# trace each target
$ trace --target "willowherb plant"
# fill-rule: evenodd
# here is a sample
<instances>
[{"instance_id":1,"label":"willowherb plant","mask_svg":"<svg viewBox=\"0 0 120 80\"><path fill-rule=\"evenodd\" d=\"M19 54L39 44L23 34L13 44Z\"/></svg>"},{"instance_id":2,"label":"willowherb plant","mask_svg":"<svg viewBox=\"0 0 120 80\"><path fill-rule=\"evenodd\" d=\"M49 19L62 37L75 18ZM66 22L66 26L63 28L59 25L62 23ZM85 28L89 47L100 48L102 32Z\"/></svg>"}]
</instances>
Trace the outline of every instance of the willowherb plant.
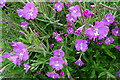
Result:
<instances>
[{"instance_id":1,"label":"willowherb plant","mask_svg":"<svg viewBox=\"0 0 120 80\"><path fill-rule=\"evenodd\" d=\"M120 72L119 70L120 66L119 57L120 45L119 41L120 37L119 18L118 19L119 14L119 10L118 8L119 2L116 2L115 8L109 7L108 6L103 4L98 2L94 3L90 2L91 3L86 3L79 0L79 2L74 2L74 0L69 0L71 1L65 3L60 1L56 2L53 0L50 2L31 2L15 3L11 4L6 2L5 0L1 0L0 2L3 12L3 17L1 20L1 24L3 25L2 30L3 35L2 36L2 45L0 49L1 54L0 55L0 61L3 65L0 65L1 70L0 70L2 77L15 78L40 78L44 79L50 77L55 79L58 78L69 78L73 79L82 78L113 78L115 79L120 78ZM108 5L112 5L112 2ZM89 5L90 6L86 6L86 4ZM107 10L103 8L109 9Z\"/></svg>"}]
</instances>

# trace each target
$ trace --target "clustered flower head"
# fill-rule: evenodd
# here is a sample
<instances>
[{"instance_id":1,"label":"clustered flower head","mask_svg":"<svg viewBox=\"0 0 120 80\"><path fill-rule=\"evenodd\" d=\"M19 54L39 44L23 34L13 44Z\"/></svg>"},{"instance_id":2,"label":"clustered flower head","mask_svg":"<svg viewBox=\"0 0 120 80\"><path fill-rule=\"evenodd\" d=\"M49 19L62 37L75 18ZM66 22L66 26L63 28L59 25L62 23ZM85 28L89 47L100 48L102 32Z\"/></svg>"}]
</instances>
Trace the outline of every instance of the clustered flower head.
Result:
<instances>
[{"instance_id":1,"label":"clustered flower head","mask_svg":"<svg viewBox=\"0 0 120 80\"><path fill-rule=\"evenodd\" d=\"M109 45L111 45L109 44L114 42L114 39L110 36L111 37L107 37L105 41L105 44Z\"/></svg>"},{"instance_id":2,"label":"clustered flower head","mask_svg":"<svg viewBox=\"0 0 120 80\"><path fill-rule=\"evenodd\" d=\"M62 11L62 8L64 8L63 2L62 4L59 0L55 5L54 9L57 9L58 12Z\"/></svg>"},{"instance_id":3,"label":"clustered flower head","mask_svg":"<svg viewBox=\"0 0 120 80\"><path fill-rule=\"evenodd\" d=\"M35 19L37 16L38 12L37 8L36 8L34 3L32 2L28 3L22 8L24 9L17 9L18 14L18 16L23 17L24 17L28 20L29 19Z\"/></svg>"},{"instance_id":4,"label":"clustered flower head","mask_svg":"<svg viewBox=\"0 0 120 80\"><path fill-rule=\"evenodd\" d=\"M75 47L77 51L81 51L80 50L83 52L85 52L88 48L87 41L85 40L80 39L76 41L76 43Z\"/></svg>"},{"instance_id":5,"label":"clustered flower head","mask_svg":"<svg viewBox=\"0 0 120 80\"><path fill-rule=\"evenodd\" d=\"M75 64L80 66L84 65L84 64L79 58L75 63Z\"/></svg>"},{"instance_id":6,"label":"clustered flower head","mask_svg":"<svg viewBox=\"0 0 120 80\"><path fill-rule=\"evenodd\" d=\"M25 21L26 22L21 22L21 26L27 30L28 24L29 26L29 23Z\"/></svg>"},{"instance_id":7,"label":"clustered flower head","mask_svg":"<svg viewBox=\"0 0 120 80\"><path fill-rule=\"evenodd\" d=\"M113 30L112 28L112 34L116 36L120 36L120 29L117 25Z\"/></svg>"},{"instance_id":8,"label":"clustered flower head","mask_svg":"<svg viewBox=\"0 0 120 80\"><path fill-rule=\"evenodd\" d=\"M109 27L104 25L104 23L102 22L97 21L96 20L95 25L94 27L90 27L85 31L85 35L89 37L90 40L94 39L93 40L94 42L96 38L99 37L98 40L105 39L103 38L107 36L109 31Z\"/></svg>"},{"instance_id":9,"label":"clustered flower head","mask_svg":"<svg viewBox=\"0 0 120 80\"><path fill-rule=\"evenodd\" d=\"M5 6L6 2L6 0L0 0L0 4L2 8Z\"/></svg>"},{"instance_id":10,"label":"clustered flower head","mask_svg":"<svg viewBox=\"0 0 120 80\"><path fill-rule=\"evenodd\" d=\"M67 29L68 34L73 34L73 30L74 32L73 28L69 27Z\"/></svg>"},{"instance_id":11,"label":"clustered flower head","mask_svg":"<svg viewBox=\"0 0 120 80\"><path fill-rule=\"evenodd\" d=\"M105 25L111 25L109 24L114 22L114 19L115 17L109 13L109 14L106 15L102 21L103 21Z\"/></svg>"},{"instance_id":12,"label":"clustered flower head","mask_svg":"<svg viewBox=\"0 0 120 80\"><path fill-rule=\"evenodd\" d=\"M20 67L22 59L24 61L28 60L29 56L27 50L25 46L22 42L19 42L15 43L17 42L13 42L12 41L11 46L13 46L13 52L12 50L9 54L8 52L4 53L3 57L6 58L7 58L11 61L14 61L12 62L16 64Z\"/></svg>"}]
</instances>

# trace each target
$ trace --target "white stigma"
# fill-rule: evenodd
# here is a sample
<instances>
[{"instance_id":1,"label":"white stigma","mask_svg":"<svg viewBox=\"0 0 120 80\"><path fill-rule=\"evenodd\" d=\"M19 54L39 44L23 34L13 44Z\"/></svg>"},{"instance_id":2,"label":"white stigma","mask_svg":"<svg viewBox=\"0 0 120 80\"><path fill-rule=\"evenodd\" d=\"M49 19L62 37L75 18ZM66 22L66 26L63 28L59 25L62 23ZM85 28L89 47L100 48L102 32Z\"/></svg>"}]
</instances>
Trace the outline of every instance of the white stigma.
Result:
<instances>
[{"instance_id":1,"label":"white stigma","mask_svg":"<svg viewBox=\"0 0 120 80\"><path fill-rule=\"evenodd\" d=\"M69 19L72 21L73 19L74 18Z\"/></svg>"},{"instance_id":2,"label":"white stigma","mask_svg":"<svg viewBox=\"0 0 120 80\"><path fill-rule=\"evenodd\" d=\"M76 10L72 11L75 13L78 11Z\"/></svg>"},{"instance_id":3,"label":"white stigma","mask_svg":"<svg viewBox=\"0 0 120 80\"><path fill-rule=\"evenodd\" d=\"M30 16L33 16L32 12L28 14L30 14Z\"/></svg>"},{"instance_id":4,"label":"white stigma","mask_svg":"<svg viewBox=\"0 0 120 80\"><path fill-rule=\"evenodd\" d=\"M109 37L108 39L107 39L109 43L110 41Z\"/></svg>"},{"instance_id":5,"label":"white stigma","mask_svg":"<svg viewBox=\"0 0 120 80\"><path fill-rule=\"evenodd\" d=\"M20 53L21 57L23 54L24 53Z\"/></svg>"},{"instance_id":6,"label":"white stigma","mask_svg":"<svg viewBox=\"0 0 120 80\"><path fill-rule=\"evenodd\" d=\"M57 8L60 8L60 5L58 5Z\"/></svg>"},{"instance_id":7,"label":"white stigma","mask_svg":"<svg viewBox=\"0 0 120 80\"><path fill-rule=\"evenodd\" d=\"M118 30L116 32L118 35Z\"/></svg>"}]
</instances>

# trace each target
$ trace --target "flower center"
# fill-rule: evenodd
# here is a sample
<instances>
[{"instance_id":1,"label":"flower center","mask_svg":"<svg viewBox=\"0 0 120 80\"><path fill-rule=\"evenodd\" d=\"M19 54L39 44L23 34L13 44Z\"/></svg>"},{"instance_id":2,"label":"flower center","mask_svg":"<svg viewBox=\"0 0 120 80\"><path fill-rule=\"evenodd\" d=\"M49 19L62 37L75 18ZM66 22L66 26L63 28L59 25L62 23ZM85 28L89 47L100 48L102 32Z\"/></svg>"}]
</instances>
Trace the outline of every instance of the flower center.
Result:
<instances>
[{"instance_id":1,"label":"flower center","mask_svg":"<svg viewBox=\"0 0 120 80\"><path fill-rule=\"evenodd\" d=\"M118 35L118 30L116 32Z\"/></svg>"},{"instance_id":2,"label":"flower center","mask_svg":"<svg viewBox=\"0 0 120 80\"><path fill-rule=\"evenodd\" d=\"M72 21L74 19L72 18L69 20Z\"/></svg>"},{"instance_id":3,"label":"flower center","mask_svg":"<svg viewBox=\"0 0 120 80\"><path fill-rule=\"evenodd\" d=\"M98 28L93 28L94 31L98 31Z\"/></svg>"},{"instance_id":4,"label":"flower center","mask_svg":"<svg viewBox=\"0 0 120 80\"><path fill-rule=\"evenodd\" d=\"M75 13L77 13L77 10L72 11Z\"/></svg>"},{"instance_id":5,"label":"flower center","mask_svg":"<svg viewBox=\"0 0 120 80\"><path fill-rule=\"evenodd\" d=\"M108 37L107 41L110 42L110 39Z\"/></svg>"},{"instance_id":6,"label":"flower center","mask_svg":"<svg viewBox=\"0 0 120 80\"><path fill-rule=\"evenodd\" d=\"M108 17L105 19L109 22L110 21Z\"/></svg>"},{"instance_id":7,"label":"flower center","mask_svg":"<svg viewBox=\"0 0 120 80\"><path fill-rule=\"evenodd\" d=\"M57 63L60 61L56 60Z\"/></svg>"},{"instance_id":8,"label":"flower center","mask_svg":"<svg viewBox=\"0 0 120 80\"><path fill-rule=\"evenodd\" d=\"M10 53L11 55L13 54L11 53Z\"/></svg>"},{"instance_id":9,"label":"flower center","mask_svg":"<svg viewBox=\"0 0 120 80\"><path fill-rule=\"evenodd\" d=\"M81 47L83 44L84 43L80 43Z\"/></svg>"},{"instance_id":10,"label":"flower center","mask_svg":"<svg viewBox=\"0 0 120 80\"><path fill-rule=\"evenodd\" d=\"M32 15L31 16L33 15L32 12L28 14Z\"/></svg>"},{"instance_id":11,"label":"flower center","mask_svg":"<svg viewBox=\"0 0 120 80\"><path fill-rule=\"evenodd\" d=\"M24 53L20 53L21 57L23 54Z\"/></svg>"},{"instance_id":12,"label":"flower center","mask_svg":"<svg viewBox=\"0 0 120 80\"><path fill-rule=\"evenodd\" d=\"M34 10L34 8L32 8L28 11L33 12Z\"/></svg>"},{"instance_id":13,"label":"flower center","mask_svg":"<svg viewBox=\"0 0 120 80\"><path fill-rule=\"evenodd\" d=\"M60 5L58 5L57 8L60 8Z\"/></svg>"}]
</instances>

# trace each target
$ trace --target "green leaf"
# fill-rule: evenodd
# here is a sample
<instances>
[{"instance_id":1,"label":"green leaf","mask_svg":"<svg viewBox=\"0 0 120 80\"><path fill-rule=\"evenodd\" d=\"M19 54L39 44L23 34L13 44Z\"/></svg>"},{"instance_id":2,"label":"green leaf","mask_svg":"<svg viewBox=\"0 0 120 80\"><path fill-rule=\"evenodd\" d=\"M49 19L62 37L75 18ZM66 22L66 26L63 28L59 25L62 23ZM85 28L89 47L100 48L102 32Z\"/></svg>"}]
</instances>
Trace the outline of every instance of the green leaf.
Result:
<instances>
[{"instance_id":1,"label":"green leaf","mask_svg":"<svg viewBox=\"0 0 120 80\"><path fill-rule=\"evenodd\" d=\"M87 67L85 67L80 70L84 71L88 71L90 69Z\"/></svg>"},{"instance_id":2,"label":"green leaf","mask_svg":"<svg viewBox=\"0 0 120 80\"><path fill-rule=\"evenodd\" d=\"M95 78L96 74L95 75L95 71L94 69L91 73L90 79L91 78Z\"/></svg>"},{"instance_id":3,"label":"green leaf","mask_svg":"<svg viewBox=\"0 0 120 80\"><path fill-rule=\"evenodd\" d=\"M114 55L113 54L111 51L105 48L104 51L105 49L105 51L111 58L116 59L116 56Z\"/></svg>"},{"instance_id":4,"label":"green leaf","mask_svg":"<svg viewBox=\"0 0 120 80\"><path fill-rule=\"evenodd\" d=\"M23 38L18 38L21 40L25 43L31 43L29 41Z\"/></svg>"},{"instance_id":5,"label":"green leaf","mask_svg":"<svg viewBox=\"0 0 120 80\"><path fill-rule=\"evenodd\" d=\"M98 77L99 78L107 73L105 72L101 72Z\"/></svg>"}]
</instances>

